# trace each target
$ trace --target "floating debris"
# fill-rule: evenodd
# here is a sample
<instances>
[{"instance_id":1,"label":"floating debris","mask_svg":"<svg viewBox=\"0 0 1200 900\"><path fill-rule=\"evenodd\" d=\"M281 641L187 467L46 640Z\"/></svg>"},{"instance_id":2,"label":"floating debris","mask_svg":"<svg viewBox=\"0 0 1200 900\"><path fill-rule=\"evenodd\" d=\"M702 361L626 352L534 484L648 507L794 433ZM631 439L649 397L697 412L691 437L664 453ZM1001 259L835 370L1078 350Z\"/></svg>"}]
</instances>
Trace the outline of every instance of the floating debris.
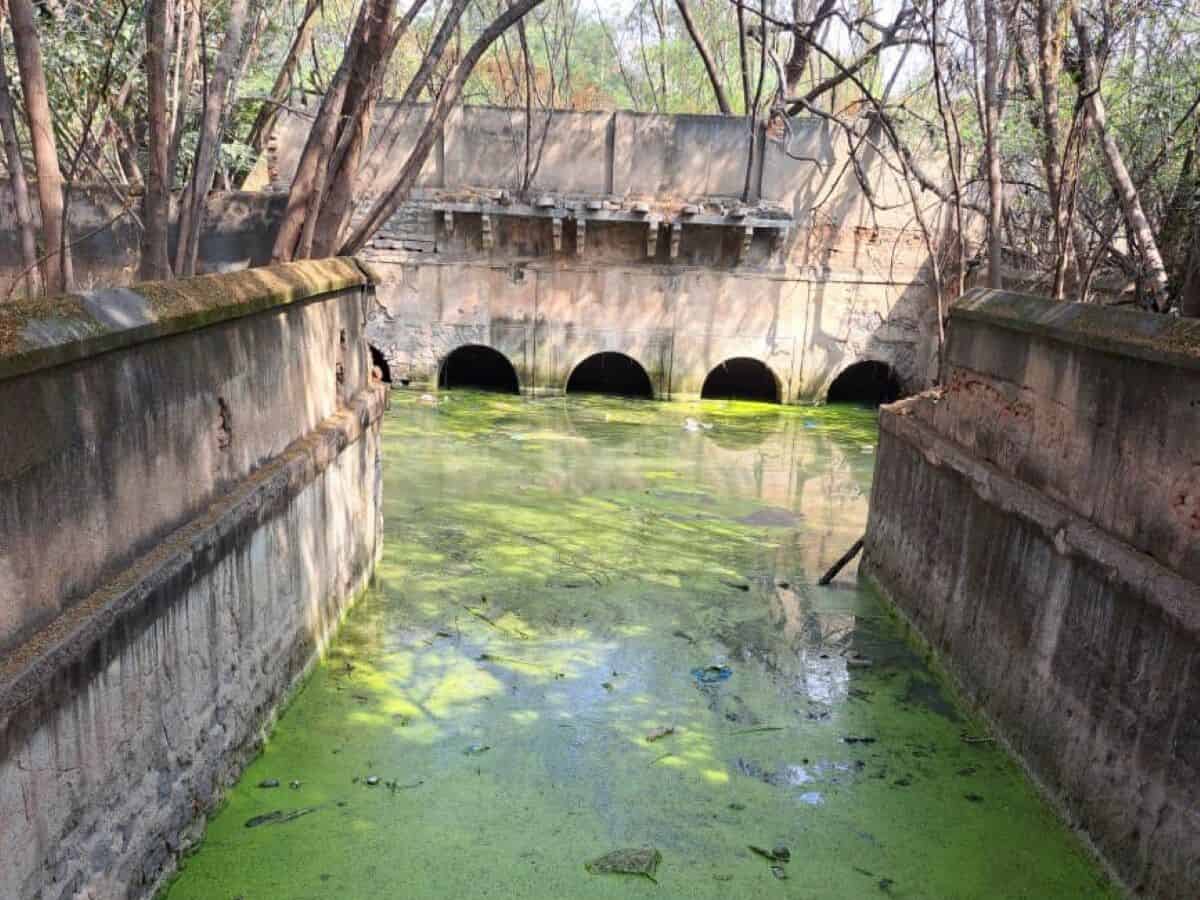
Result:
<instances>
[{"instance_id":1,"label":"floating debris","mask_svg":"<svg viewBox=\"0 0 1200 900\"><path fill-rule=\"evenodd\" d=\"M710 423L705 423L691 417L686 417L683 424L683 429L690 432L698 432L704 430L712 430L714 426Z\"/></svg>"},{"instance_id":2,"label":"floating debris","mask_svg":"<svg viewBox=\"0 0 1200 900\"><path fill-rule=\"evenodd\" d=\"M289 788L295 790L299 790L302 786L302 781L293 779L289 783Z\"/></svg>"},{"instance_id":3,"label":"floating debris","mask_svg":"<svg viewBox=\"0 0 1200 900\"><path fill-rule=\"evenodd\" d=\"M691 644L696 644L696 639L689 634L681 630L677 630L672 633L672 636L685 640Z\"/></svg>"},{"instance_id":4,"label":"floating debris","mask_svg":"<svg viewBox=\"0 0 1200 900\"><path fill-rule=\"evenodd\" d=\"M769 868L771 872L776 879L782 880L786 880L788 876L782 867L778 865L773 865Z\"/></svg>"},{"instance_id":5,"label":"floating debris","mask_svg":"<svg viewBox=\"0 0 1200 900\"><path fill-rule=\"evenodd\" d=\"M293 810L277 810L251 818L245 824L245 828L255 828L263 825L284 823L316 811L319 807L307 807Z\"/></svg>"},{"instance_id":6,"label":"floating debris","mask_svg":"<svg viewBox=\"0 0 1200 900\"><path fill-rule=\"evenodd\" d=\"M380 783L381 779L379 775L371 775L366 778L365 781L366 784L371 787L376 786Z\"/></svg>"},{"instance_id":7,"label":"floating debris","mask_svg":"<svg viewBox=\"0 0 1200 900\"><path fill-rule=\"evenodd\" d=\"M740 591L747 592L750 590L750 585L742 582L736 582L722 579L721 583L729 587Z\"/></svg>"},{"instance_id":8,"label":"floating debris","mask_svg":"<svg viewBox=\"0 0 1200 900\"><path fill-rule=\"evenodd\" d=\"M733 673L731 668L727 665L710 665L691 670L691 673L698 683L707 684L721 682L729 679Z\"/></svg>"},{"instance_id":9,"label":"floating debris","mask_svg":"<svg viewBox=\"0 0 1200 900\"><path fill-rule=\"evenodd\" d=\"M616 850L585 864L585 869L592 874L624 874L642 876L657 884L655 877L656 869L661 860L661 854L655 847L627 849Z\"/></svg>"},{"instance_id":10,"label":"floating debris","mask_svg":"<svg viewBox=\"0 0 1200 900\"><path fill-rule=\"evenodd\" d=\"M424 784L424 780L420 779L411 784L399 784L397 780L385 781L384 786L388 788L393 794L400 790L405 790L414 789Z\"/></svg>"},{"instance_id":11,"label":"floating debris","mask_svg":"<svg viewBox=\"0 0 1200 900\"><path fill-rule=\"evenodd\" d=\"M771 850L768 850L755 845L748 845L748 849L752 852L772 862L778 863L780 862L787 863L790 859L790 850L785 846L780 845Z\"/></svg>"},{"instance_id":12,"label":"floating debris","mask_svg":"<svg viewBox=\"0 0 1200 900\"><path fill-rule=\"evenodd\" d=\"M973 803L983 803L984 799L981 795L974 793L968 793L963 795L967 800Z\"/></svg>"},{"instance_id":13,"label":"floating debris","mask_svg":"<svg viewBox=\"0 0 1200 900\"><path fill-rule=\"evenodd\" d=\"M601 687L607 691L612 691L616 688L611 682L606 681L601 683Z\"/></svg>"},{"instance_id":14,"label":"floating debris","mask_svg":"<svg viewBox=\"0 0 1200 900\"><path fill-rule=\"evenodd\" d=\"M974 736L964 732L960 735L962 742L969 744L981 744L994 742L994 738L986 736Z\"/></svg>"},{"instance_id":15,"label":"floating debris","mask_svg":"<svg viewBox=\"0 0 1200 900\"><path fill-rule=\"evenodd\" d=\"M482 755L484 753L492 749L489 745L477 744L472 744L463 751L465 755L472 756Z\"/></svg>"},{"instance_id":16,"label":"floating debris","mask_svg":"<svg viewBox=\"0 0 1200 900\"><path fill-rule=\"evenodd\" d=\"M774 732L787 730L782 726L757 726L755 727L741 729L730 732L731 735L743 735Z\"/></svg>"},{"instance_id":17,"label":"floating debris","mask_svg":"<svg viewBox=\"0 0 1200 900\"><path fill-rule=\"evenodd\" d=\"M842 738L843 742L847 744L872 744L876 742L878 738L866 736L857 736L847 735Z\"/></svg>"},{"instance_id":18,"label":"floating debris","mask_svg":"<svg viewBox=\"0 0 1200 900\"><path fill-rule=\"evenodd\" d=\"M653 766L660 762L664 760L675 756L676 754L673 752L666 752L655 758L649 765Z\"/></svg>"},{"instance_id":19,"label":"floating debris","mask_svg":"<svg viewBox=\"0 0 1200 900\"><path fill-rule=\"evenodd\" d=\"M675 726L666 726L655 729L645 736L646 741L652 743L675 733Z\"/></svg>"},{"instance_id":20,"label":"floating debris","mask_svg":"<svg viewBox=\"0 0 1200 900\"><path fill-rule=\"evenodd\" d=\"M273 778L265 779L259 782L257 786L264 789L271 788L278 788L280 785L280 780Z\"/></svg>"}]
</instances>

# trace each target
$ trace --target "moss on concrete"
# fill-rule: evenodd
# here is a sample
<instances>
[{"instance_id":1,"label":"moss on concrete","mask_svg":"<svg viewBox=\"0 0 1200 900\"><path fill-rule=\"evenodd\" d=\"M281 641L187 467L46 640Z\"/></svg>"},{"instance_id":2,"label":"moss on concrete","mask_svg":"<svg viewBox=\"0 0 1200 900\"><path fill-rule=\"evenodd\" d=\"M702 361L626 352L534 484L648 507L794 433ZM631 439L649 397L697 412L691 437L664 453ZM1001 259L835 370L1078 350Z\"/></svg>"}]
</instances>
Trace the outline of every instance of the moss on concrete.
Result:
<instances>
[{"instance_id":1,"label":"moss on concrete","mask_svg":"<svg viewBox=\"0 0 1200 900\"><path fill-rule=\"evenodd\" d=\"M0 306L0 379L8 378L126 346L199 328L259 311L373 283L371 274L350 257L305 261L172 281L138 283L128 290L147 301L150 321L124 328L99 320L88 307L86 295L75 294L19 300ZM51 325L58 336L40 340L34 337L29 326L39 323Z\"/></svg>"},{"instance_id":2,"label":"moss on concrete","mask_svg":"<svg viewBox=\"0 0 1200 900\"><path fill-rule=\"evenodd\" d=\"M966 295L951 308L951 322L956 318L977 320L1067 343L1075 344L1108 353L1142 359L1147 361L1190 368L1200 368L1200 319L1184 319L1127 308L1075 303L1057 302L1044 297L999 290L976 289Z\"/></svg>"}]
</instances>

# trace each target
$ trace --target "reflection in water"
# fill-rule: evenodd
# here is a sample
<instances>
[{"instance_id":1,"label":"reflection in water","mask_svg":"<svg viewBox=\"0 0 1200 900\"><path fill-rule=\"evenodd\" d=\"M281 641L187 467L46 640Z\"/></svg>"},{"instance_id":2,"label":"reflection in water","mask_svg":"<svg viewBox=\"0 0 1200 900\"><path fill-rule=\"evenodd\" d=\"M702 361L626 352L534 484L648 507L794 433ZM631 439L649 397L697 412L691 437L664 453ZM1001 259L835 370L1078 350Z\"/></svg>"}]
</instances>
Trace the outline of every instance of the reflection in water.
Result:
<instances>
[{"instance_id":1,"label":"reflection in water","mask_svg":"<svg viewBox=\"0 0 1200 900\"><path fill-rule=\"evenodd\" d=\"M332 650L282 717L262 756L251 765L169 896L191 898L760 897L989 897L1108 896L1090 863L995 744L963 742L962 733L981 730L909 644L875 596L848 572L830 589L815 586L816 575L862 533L873 460L875 420L869 411L728 403L666 404L598 398L544 400L455 392L426 407L398 393L385 425L387 538L377 585L349 615ZM657 881L588 873L583 864L617 849L649 846L662 852ZM783 883L747 845L790 848ZM313 807L303 818L248 830L243 824L257 815ZM266 779L300 783L295 790L256 788Z\"/></svg>"}]
</instances>

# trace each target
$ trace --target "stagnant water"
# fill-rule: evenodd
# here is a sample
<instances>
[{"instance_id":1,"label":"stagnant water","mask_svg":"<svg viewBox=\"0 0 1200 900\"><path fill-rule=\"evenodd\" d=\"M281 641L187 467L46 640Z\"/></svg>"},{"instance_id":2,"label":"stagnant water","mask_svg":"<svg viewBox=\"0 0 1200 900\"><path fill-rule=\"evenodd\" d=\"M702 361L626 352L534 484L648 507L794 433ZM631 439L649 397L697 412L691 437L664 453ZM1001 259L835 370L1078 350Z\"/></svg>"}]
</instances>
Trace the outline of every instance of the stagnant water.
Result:
<instances>
[{"instance_id":1,"label":"stagnant water","mask_svg":"<svg viewBox=\"0 0 1200 900\"><path fill-rule=\"evenodd\" d=\"M575 897L1040 898L1110 897L1110 887L1022 775L904 637L902 627L851 568L826 589L815 578L863 532L873 460L874 415L866 410L725 403L669 404L600 398L538 400L455 391L433 406L399 393L384 424L387 540L376 586L350 613L329 654L284 713L262 756L251 765L169 892L170 899ZM654 878L589 871L584 865L617 849L646 847L662 854Z\"/></svg>"}]
</instances>

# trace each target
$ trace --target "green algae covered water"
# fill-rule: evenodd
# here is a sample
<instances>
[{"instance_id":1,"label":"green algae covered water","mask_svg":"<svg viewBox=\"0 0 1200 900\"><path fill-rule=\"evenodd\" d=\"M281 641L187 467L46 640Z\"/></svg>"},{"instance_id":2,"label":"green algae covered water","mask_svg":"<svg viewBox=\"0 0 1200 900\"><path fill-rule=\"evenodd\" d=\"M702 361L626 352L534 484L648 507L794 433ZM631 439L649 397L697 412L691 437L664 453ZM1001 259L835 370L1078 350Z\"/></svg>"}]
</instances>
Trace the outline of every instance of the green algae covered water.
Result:
<instances>
[{"instance_id":1,"label":"green algae covered water","mask_svg":"<svg viewBox=\"0 0 1200 900\"><path fill-rule=\"evenodd\" d=\"M874 414L863 410L726 403L668 404L600 398L530 399L456 391L432 405L398 392L384 425L387 540L376 586L351 612L328 655L285 711L261 756L250 766L168 893L170 900L305 898L871 898L1062 898L1115 896L1089 859L1022 776L904 637L903 628L850 568L828 589L815 580L863 531L873 462ZM585 867L615 850L651 850L617 858L616 869L640 859L643 875L611 873L612 860Z\"/></svg>"}]
</instances>

